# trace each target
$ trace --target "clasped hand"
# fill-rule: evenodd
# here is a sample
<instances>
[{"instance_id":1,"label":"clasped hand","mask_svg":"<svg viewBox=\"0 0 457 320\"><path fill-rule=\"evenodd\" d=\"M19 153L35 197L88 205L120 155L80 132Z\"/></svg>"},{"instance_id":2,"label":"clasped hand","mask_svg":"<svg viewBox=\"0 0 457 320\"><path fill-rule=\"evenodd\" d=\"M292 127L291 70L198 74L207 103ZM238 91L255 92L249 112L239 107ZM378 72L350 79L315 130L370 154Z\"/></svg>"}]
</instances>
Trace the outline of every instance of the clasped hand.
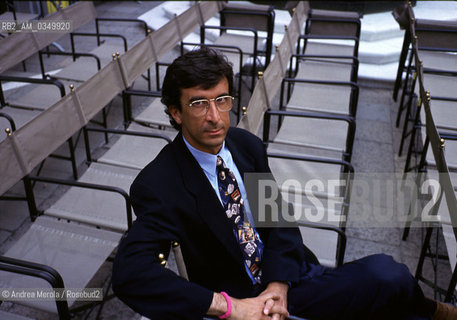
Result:
<instances>
[{"instance_id":1,"label":"clasped hand","mask_svg":"<svg viewBox=\"0 0 457 320\"><path fill-rule=\"evenodd\" d=\"M289 316L287 308L287 294L289 286L287 284L280 282L272 282L267 287L260 295L254 298L240 299L232 298L232 312L229 319L262 319L283 320Z\"/></svg>"}]
</instances>

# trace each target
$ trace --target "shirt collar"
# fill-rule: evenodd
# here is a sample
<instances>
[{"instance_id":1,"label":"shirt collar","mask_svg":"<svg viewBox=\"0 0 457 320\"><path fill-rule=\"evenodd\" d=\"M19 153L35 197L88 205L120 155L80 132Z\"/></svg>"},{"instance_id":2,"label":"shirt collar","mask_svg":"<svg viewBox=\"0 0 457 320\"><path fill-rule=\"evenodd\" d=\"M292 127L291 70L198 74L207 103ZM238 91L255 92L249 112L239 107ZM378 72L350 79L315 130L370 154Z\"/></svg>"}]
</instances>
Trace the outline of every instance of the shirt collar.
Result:
<instances>
[{"instance_id":1,"label":"shirt collar","mask_svg":"<svg viewBox=\"0 0 457 320\"><path fill-rule=\"evenodd\" d=\"M217 156L221 156L226 164L231 163L231 156L230 152L226 146L224 141L220 151L216 155L204 152L199 150L195 148L187 141L183 135L182 137L187 147L191 153L197 161L203 170L208 174L212 176L216 176L216 170Z\"/></svg>"}]
</instances>

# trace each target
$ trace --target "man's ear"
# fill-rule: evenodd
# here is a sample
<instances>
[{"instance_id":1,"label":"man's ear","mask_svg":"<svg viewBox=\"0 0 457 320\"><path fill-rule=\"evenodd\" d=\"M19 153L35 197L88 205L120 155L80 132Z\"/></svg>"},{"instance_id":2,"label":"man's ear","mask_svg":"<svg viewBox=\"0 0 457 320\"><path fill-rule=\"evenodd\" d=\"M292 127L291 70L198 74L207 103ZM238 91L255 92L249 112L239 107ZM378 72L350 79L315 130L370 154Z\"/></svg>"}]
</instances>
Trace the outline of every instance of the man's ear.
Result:
<instances>
[{"instance_id":1,"label":"man's ear","mask_svg":"<svg viewBox=\"0 0 457 320\"><path fill-rule=\"evenodd\" d=\"M171 115L176 122L177 124L181 125L182 122L181 117L181 112L178 108L173 105L170 105L169 107L169 111Z\"/></svg>"}]
</instances>

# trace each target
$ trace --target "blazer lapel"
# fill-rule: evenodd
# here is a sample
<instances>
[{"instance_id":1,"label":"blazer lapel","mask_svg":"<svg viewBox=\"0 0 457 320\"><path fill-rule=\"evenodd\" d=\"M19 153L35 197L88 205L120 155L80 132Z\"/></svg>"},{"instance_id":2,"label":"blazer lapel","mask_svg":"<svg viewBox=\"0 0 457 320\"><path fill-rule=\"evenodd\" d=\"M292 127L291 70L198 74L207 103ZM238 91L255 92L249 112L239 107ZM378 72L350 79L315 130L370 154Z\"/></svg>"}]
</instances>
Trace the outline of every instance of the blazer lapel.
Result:
<instances>
[{"instance_id":1,"label":"blazer lapel","mask_svg":"<svg viewBox=\"0 0 457 320\"><path fill-rule=\"evenodd\" d=\"M189 192L195 196L197 201L198 212L214 234L237 261L241 264L243 260L242 254L236 241L230 221L226 217L224 210L215 192L195 158L192 155L185 144L180 133L176 138L173 143L178 156L178 161L183 179L183 182Z\"/></svg>"},{"instance_id":2,"label":"blazer lapel","mask_svg":"<svg viewBox=\"0 0 457 320\"><path fill-rule=\"evenodd\" d=\"M254 162L254 158L250 154L243 152L232 138L230 134L230 128L225 140L227 146L242 177L244 180L244 174L248 172L255 172Z\"/></svg>"}]
</instances>

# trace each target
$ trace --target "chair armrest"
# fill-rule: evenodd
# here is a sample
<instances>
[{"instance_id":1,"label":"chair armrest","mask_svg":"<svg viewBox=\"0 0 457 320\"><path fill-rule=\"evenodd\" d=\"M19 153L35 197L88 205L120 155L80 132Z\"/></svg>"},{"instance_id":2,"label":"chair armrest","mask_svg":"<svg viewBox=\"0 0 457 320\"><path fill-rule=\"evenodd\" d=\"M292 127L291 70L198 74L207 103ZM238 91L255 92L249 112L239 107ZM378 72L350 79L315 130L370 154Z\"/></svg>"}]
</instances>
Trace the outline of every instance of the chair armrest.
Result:
<instances>
[{"instance_id":1,"label":"chair armrest","mask_svg":"<svg viewBox=\"0 0 457 320\"><path fill-rule=\"evenodd\" d=\"M21 82L25 83L42 84L53 85L57 86L60 91L61 95L61 97L65 96L65 90L64 86L62 82L56 79L51 78L45 79L41 79L22 77L14 76L0 75L0 86L2 81Z\"/></svg>"},{"instance_id":2,"label":"chair armrest","mask_svg":"<svg viewBox=\"0 0 457 320\"><path fill-rule=\"evenodd\" d=\"M457 76L457 71L447 70L443 70L431 68L428 68L424 67L423 69L423 73L426 74L432 74L436 75L453 77Z\"/></svg>"},{"instance_id":3,"label":"chair armrest","mask_svg":"<svg viewBox=\"0 0 457 320\"><path fill-rule=\"evenodd\" d=\"M97 70L100 70L101 68L101 62L99 57L94 54L90 53L86 53L76 52L73 53L69 52L46 52L46 54L53 55L69 56L73 56L74 58L81 57L91 57L95 59L97 63ZM39 51L40 61L42 61L42 55L44 54L41 50ZM44 75L44 68L43 66L42 72Z\"/></svg>"},{"instance_id":4,"label":"chair armrest","mask_svg":"<svg viewBox=\"0 0 457 320\"><path fill-rule=\"evenodd\" d=\"M6 101L5 101L1 82L4 81L20 82L27 83L40 84L53 85L55 86L59 89L61 97L65 97L65 90L64 86L61 81L51 78L39 79L23 77L13 76L0 75L0 103L2 106L6 105Z\"/></svg>"},{"instance_id":5,"label":"chair armrest","mask_svg":"<svg viewBox=\"0 0 457 320\"><path fill-rule=\"evenodd\" d=\"M355 36L346 36L326 35L319 35L305 34L301 34L298 39L300 40L313 39L320 39L327 40L325 39L332 40L349 40L360 41L358 40L360 39Z\"/></svg>"},{"instance_id":6,"label":"chair armrest","mask_svg":"<svg viewBox=\"0 0 457 320\"><path fill-rule=\"evenodd\" d=\"M346 250L347 237L345 233L341 228L329 225L321 224L310 222L298 222L296 223L300 226L316 229L331 231L336 232L339 240L338 243L336 258L337 267L341 266L343 264L344 260L345 248Z\"/></svg>"},{"instance_id":7,"label":"chair armrest","mask_svg":"<svg viewBox=\"0 0 457 320\"><path fill-rule=\"evenodd\" d=\"M0 112L0 117L2 117L6 119L7 119L7 120L10 124L11 133L12 131L13 133L16 129L16 126L14 121L12 117L6 113L2 112Z\"/></svg>"},{"instance_id":8,"label":"chair armrest","mask_svg":"<svg viewBox=\"0 0 457 320\"><path fill-rule=\"evenodd\" d=\"M127 192L122 189L118 187L97 184L84 182L74 181L67 180L47 177L29 176L29 180L33 181L51 183L56 184L84 188L97 190L116 193L120 194L124 198L126 206L127 221L128 227L128 231L132 224L132 212L131 201L129 196Z\"/></svg>"},{"instance_id":9,"label":"chair armrest","mask_svg":"<svg viewBox=\"0 0 457 320\"><path fill-rule=\"evenodd\" d=\"M267 156L270 157L285 159L296 160L306 161L313 162L318 162L331 164L340 165L344 167L346 172L353 174L354 172L354 168L351 163L343 160L334 159L330 158L318 157L309 156L297 155L292 155L280 153L272 152L267 152Z\"/></svg>"},{"instance_id":10,"label":"chair armrest","mask_svg":"<svg viewBox=\"0 0 457 320\"><path fill-rule=\"evenodd\" d=\"M254 37L253 47L253 51L255 55L257 54L258 40L258 35L257 30L253 29L254 28L236 27L215 26L207 26L203 25L202 27L201 25L201 42L205 44L205 29L217 29L221 31L221 32L226 31L232 30L241 31L252 32Z\"/></svg>"},{"instance_id":11,"label":"chair armrest","mask_svg":"<svg viewBox=\"0 0 457 320\"><path fill-rule=\"evenodd\" d=\"M32 262L8 257L0 256L0 270L4 271L42 279L46 281L55 289L61 289L65 288L63 280L60 274L56 270L49 266ZM56 305L60 320L61 319L70 320L70 314L67 301L65 300L56 300Z\"/></svg>"},{"instance_id":12,"label":"chair armrest","mask_svg":"<svg viewBox=\"0 0 457 320\"><path fill-rule=\"evenodd\" d=\"M153 91L141 90L131 89L127 89L122 92L126 95L140 96L151 97L161 97L161 92L159 91Z\"/></svg>"},{"instance_id":13,"label":"chair armrest","mask_svg":"<svg viewBox=\"0 0 457 320\"><path fill-rule=\"evenodd\" d=\"M98 23L102 21L121 22L125 22L140 23L143 27L145 32L145 36L149 35L148 34L148 27L146 22L142 20L138 19L120 18L95 18L97 31L98 33L99 27Z\"/></svg>"},{"instance_id":14,"label":"chair armrest","mask_svg":"<svg viewBox=\"0 0 457 320\"><path fill-rule=\"evenodd\" d=\"M353 55L328 55L308 54L292 54L291 59L295 58L299 59L302 58L320 58L339 59L345 59L349 60L349 59L353 60L353 63L358 65L359 63L359 58Z\"/></svg>"},{"instance_id":15,"label":"chair armrest","mask_svg":"<svg viewBox=\"0 0 457 320\"><path fill-rule=\"evenodd\" d=\"M127 41L126 37L119 34L98 33L89 33L75 32L70 33L72 45L72 49L74 52L74 41L73 39L75 36L98 37L96 38L103 37L119 38L123 41L124 49L124 53L128 51L128 48Z\"/></svg>"}]
</instances>

